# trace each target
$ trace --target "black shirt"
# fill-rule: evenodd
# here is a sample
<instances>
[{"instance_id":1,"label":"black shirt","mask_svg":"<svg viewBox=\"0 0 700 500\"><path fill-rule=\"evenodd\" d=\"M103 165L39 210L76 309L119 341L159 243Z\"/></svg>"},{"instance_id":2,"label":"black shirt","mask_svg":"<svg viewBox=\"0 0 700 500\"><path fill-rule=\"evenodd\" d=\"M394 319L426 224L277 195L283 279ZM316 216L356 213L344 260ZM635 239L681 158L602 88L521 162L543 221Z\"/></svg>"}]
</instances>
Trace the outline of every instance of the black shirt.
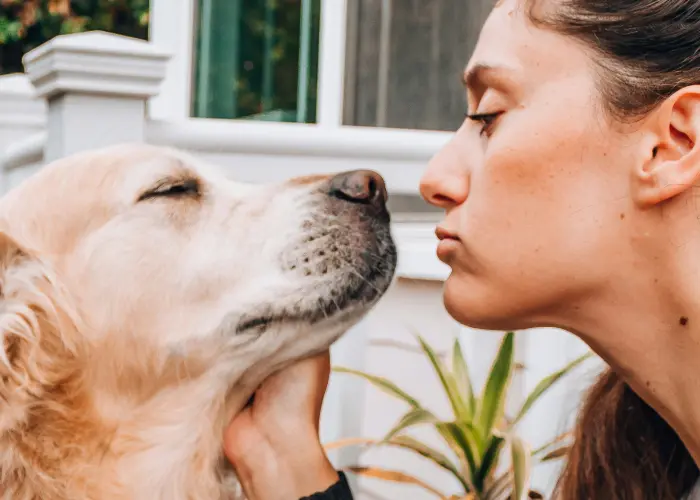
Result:
<instances>
[{"instance_id":1,"label":"black shirt","mask_svg":"<svg viewBox=\"0 0 700 500\"><path fill-rule=\"evenodd\" d=\"M300 499L301 500L354 500L346 477L343 472L339 472L339 481L333 485L328 490Z\"/></svg>"}]
</instances>

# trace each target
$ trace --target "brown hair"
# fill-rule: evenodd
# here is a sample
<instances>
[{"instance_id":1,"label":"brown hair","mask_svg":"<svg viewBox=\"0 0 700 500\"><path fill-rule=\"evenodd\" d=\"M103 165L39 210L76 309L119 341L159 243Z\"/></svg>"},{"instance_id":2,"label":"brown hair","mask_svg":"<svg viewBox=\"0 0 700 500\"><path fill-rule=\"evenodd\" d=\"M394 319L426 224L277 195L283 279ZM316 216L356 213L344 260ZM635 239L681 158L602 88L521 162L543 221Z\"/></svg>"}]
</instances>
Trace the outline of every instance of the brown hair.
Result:
<instances>
[{"instance_id":1,"label":"brown hair","mask_svg":"<svg viewBox=\"0 0 700 500\"><path fill-rule=\"evenodd\" d=\"M623 119L643 116L677 91L689 85L700 84L700 0L560 0L539 8L541 2L530 0L530 17L535 24L578 39L592 49L598 72L598 84L606 109L615 117ZM699 476L698 468L685 446L673 429L612 370L607 370L591 389L583 406L575 431L575 442L556 489L556 497L565 500L678 500L688 493Z\"/></svg>"},{"instance_id":2,"label":"brown hair","mask_svg":"<svg viewBox=\"0 0 700 500\"><path fill-rule=\"evenodd\" d=\"M673 429L648 405L612 370L607 370L591 389L582 408L575 430L575 440L562 475L557 485L555 497L565 500L680 500L692 487L698 478L698 469L688 451Z\"/></svg>"}]
</instances>

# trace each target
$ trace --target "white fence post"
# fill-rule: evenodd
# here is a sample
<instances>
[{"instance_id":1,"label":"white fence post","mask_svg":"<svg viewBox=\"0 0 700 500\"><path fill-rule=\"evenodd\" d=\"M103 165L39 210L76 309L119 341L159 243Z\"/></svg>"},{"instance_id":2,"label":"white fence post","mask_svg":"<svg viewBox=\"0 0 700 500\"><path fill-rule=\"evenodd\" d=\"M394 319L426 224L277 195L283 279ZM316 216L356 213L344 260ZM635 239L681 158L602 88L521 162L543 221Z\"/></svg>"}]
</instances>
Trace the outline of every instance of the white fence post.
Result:
<instances>
[{"instance_id":1,"label":"white fence post","mask_svg":"<svg viewBox=\"0 0 700 500\"><path fill-rule=\"evenodd\" d=\"M59 36L25 55L24 62L26 73L36 89L37 95L48 101L48 136L44 159L50 161L80 151L125 142L143 142L146 118L146 106L148 99L157 94L165 73L168 56L146 41L102 32L89 32L78 34Z\"/></svg>"},{"instance_id":2,"label":"white fence post","mask_svg":"<svg viewBox=\"0 0 700 500\"><path fill-rule=\"evenodd\" d=\"M10 147L16 144L43 132L46 125L47 110L45 101L37 96L34 88L26 75L18 73L0 76L0 166L0 194L4 193L8 186L12 184L11 179L12 175L6 172L4 166L4 152Z\"/></svg>"},{"instance_id":3,"label":"white fence post","mask_svg":"<svg viewBox=\"0 0 700 500\"><path fill-rule=\"evenodd\" d=\"M34 88L26 75L18 73L0 76L0 151L4 150L8 145L43 130L46 123L46 106L45 101L37 96Z\"/></svg>"}]
</instances>

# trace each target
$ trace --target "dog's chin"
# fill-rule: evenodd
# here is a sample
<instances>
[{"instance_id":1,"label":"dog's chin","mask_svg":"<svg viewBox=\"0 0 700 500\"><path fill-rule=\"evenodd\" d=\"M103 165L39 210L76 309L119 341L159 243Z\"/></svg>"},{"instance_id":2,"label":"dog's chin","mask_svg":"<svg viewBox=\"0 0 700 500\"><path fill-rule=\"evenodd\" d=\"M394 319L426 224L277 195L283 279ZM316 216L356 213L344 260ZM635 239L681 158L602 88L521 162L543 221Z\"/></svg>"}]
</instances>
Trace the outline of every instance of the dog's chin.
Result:
<instances>
[{"instance_id":1,"label":"dog's chin","mask_svg":"<svg viewBox=\"0 0 700 500\"><path fill-rule=\"evenodd\" d=\"M370 272L365 276L347 280L340 286L327 287L317 285L306 289L300 289L298 294L304 301L294 301L295 305L285 305L285 301L269 304L241 318L236 328L236 334L262 332L276 327L295 326L305 326L314 327L326 324L350 324L362 317L381 297L388 288L392 274L377 270Z\"/></svg>"}]
</instances>

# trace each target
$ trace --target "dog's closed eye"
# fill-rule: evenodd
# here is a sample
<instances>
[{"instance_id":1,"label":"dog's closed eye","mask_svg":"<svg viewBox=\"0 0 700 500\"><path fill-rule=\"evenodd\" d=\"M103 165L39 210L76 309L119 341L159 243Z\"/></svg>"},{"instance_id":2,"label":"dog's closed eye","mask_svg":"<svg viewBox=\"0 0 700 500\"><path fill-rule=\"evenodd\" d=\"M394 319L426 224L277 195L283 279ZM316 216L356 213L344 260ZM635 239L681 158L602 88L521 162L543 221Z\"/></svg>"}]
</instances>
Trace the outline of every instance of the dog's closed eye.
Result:
<instances>
[{"instance_id":1,"label":"dog's closed eye","mask_svg":"<svg viewBox=\"0 0 700 500\"><path fill-rule=\"evenodd\" d=\"M201 193L201 188L199 180L194 178L169 178L160 181L153 187L144 192L138 197L137 202L143 201L156 198L173 198L186 196L195 197L199 197Z\"/></svg>"}]
</instances>

